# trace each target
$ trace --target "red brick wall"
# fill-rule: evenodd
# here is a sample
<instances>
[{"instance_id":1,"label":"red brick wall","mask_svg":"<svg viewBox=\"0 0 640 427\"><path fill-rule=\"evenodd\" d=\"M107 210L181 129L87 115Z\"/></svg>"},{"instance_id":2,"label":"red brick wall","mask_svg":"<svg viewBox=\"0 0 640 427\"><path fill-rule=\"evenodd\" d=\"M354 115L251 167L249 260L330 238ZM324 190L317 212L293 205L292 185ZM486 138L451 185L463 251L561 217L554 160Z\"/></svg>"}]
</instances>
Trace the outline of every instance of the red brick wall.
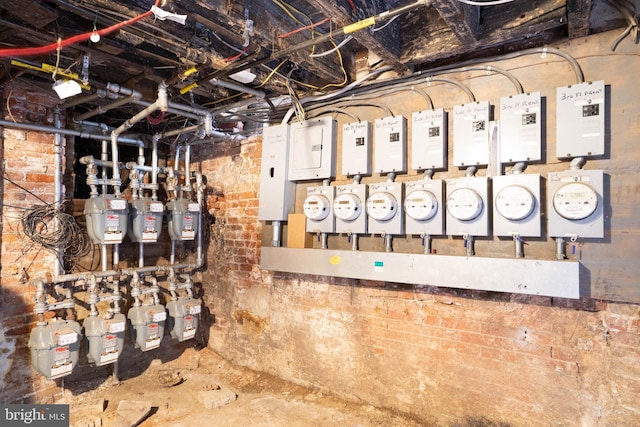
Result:
<instances>
[{"instance_id":1,"label":"red brick wall","mask_svg":"<svg viewBox=\"0 0 640 427\"><path fill-rule=\"evenodd\" d=\"M2 128L2 165L1 191L2 199L2 221L0 255L0 351L2 355L0 363L0 402L13 402L38 397L48 401L57 390L55 383L45 381L31 369L29 350L27 346L30 330L35 320L32 314L35 290L29 284L29 280L47 271L51 273L54 260L54 256L26 238L21 230L20 219L24 209L39 204L51 203L54 199L53 170L54 154L54 138L51 134ZM53 108L57 99L44 94L39 94L24 86L6 85L3 89L3 119L47 125L53 125Z\"/></svg>"}]
</instances>

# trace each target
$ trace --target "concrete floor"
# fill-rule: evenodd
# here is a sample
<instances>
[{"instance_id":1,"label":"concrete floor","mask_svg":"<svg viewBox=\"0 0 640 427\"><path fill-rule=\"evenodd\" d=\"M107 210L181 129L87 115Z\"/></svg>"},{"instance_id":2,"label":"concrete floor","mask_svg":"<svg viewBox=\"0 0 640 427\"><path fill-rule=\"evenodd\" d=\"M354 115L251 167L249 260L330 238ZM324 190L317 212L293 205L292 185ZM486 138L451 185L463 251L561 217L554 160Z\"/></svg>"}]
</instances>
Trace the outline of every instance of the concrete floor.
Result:
<instances>
[{"instance_id":1,"label":"concrete floor","mask_svg":"<svg viewBox=\"0 0 640 427\"><path fill-rule=\"evenodd\" d=\"M138 363L121 370L117 383L111 376L103 375L90 379L67 380L64 393L55 403L70 403L71 427L84 427L137 425L146 427L243 426L296 427L321 426L386 426L403 427L422 425L418 422L390 411L344 401L315 390L310 390L268 375L232 365L208 349L197 350L192 347L178 346L179 355L164 362L147 353ZM132 403L152 409L141 421L124 421L118 408L121 403ZM238 398L224 405L225 398L235 394ZM137 416L129 414L129 419L134 420Z\"/></svg>"}]
</instances>

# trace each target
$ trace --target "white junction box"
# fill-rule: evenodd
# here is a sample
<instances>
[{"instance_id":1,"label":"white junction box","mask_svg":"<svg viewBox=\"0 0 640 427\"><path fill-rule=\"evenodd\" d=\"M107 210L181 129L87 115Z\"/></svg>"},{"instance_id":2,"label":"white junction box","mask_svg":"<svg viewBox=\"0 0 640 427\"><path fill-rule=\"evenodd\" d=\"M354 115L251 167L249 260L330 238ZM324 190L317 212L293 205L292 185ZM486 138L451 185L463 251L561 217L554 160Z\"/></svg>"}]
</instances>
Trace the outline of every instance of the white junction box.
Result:
<instances>
[{"instance_id":1,"label":"white junction box","mask_svg":"<svg viewBox=\"0 0 640 427\"><path fill-rule=\"evenodd\" d=\"M582 83L564 87L557 88L556 149L556 157L561 158L569 158L587 156L596 156L605 154L605 86L604 81Z\"/></svg>"},{"instance_id":2,"label":"white junction box","mask_svg":"<svg viewBox=\"0 0 640 427\"><path fill-rule=\"evenodd\" d=\"M444 229L443 180L421 180L415 181L405 182L405 197L404 201L405 223L405 230L406 234L421 235L443 235Z\"/></svg>"},{"instance_id":3,"label":"white junction box","mask_svg":"<svg viewBox=\"0 0 640 427\"><path fill-rule=\"evenodd\" d=\"M478 102L454 106L453 129L453 136L454 144L453 149L454 165L459 166L482 165L487 165L489 158L489 143L490 131L491 109L488 101L478 101Z\"/></svg>"},{"instance_id":4,"label":"white junction box","mask_svg":"<svg viewBox=\"0 0 640 427\"><path fill-rule=\"evenodd\" d=\"M469 235L470 236L489 236L489 224L490 210L488 194L488 177L464 177L462 178L446 180L446 232L448 235L459 236Z\"/></svg>"},{"instance_id":5,"label":"white junction box","mask_svg":"<svg viewBox=\"0 0 640 427\"><path fill-rule=\"evenodd\" d=\"M366 203L368 233L373 234L396 235L403 234L402 196L403 190L402 182L385 182L384 183L370 184L368 185L369 194Z\"/></svg>"},{"instance_id":6,"label":"white junction box","mask_svg":"<svg viewBox=\"0 0 640 427\"><path fill-rule=\"evenodd\" d=\"M411 168L415 170L438 169L446 169L447 141L447 114L443 108L438 109L413 112L412 117L411 164Z\"/></svg>"},{"instance_id":7,"label":"white junction box","mask_svg":"<svg viewBox=\"0 0 640 427\"><path fill-rule=\"evenodd\" d=\"M406 118L401 115L396 115L375 120L374 171L377 173L394 173L406 171L406 143L407 139L406 132Z\"/></svg>"},{"instance_id":8,"label":"white junction box","mask_svg":"<svg viewBox=\"0 0 640 427\"><path fill-rule=\"evenodd\" d=\"M264 221L282 221L287 220L288 214L293 212L295 197L295 183L287 179L287 171L289 152L289 126L285 124L264 128L263 132L262 155L260 178L260 187L258 219Z\"/></svg>"},{"instance_id":9,"label":"white junction box","mask_svg":"<svg viewBox=\"0 0 640 427\"><path fill-rule=\"evenodd\" d=\"M347 185L336 186L336 196L333 203L333 209L335 217L335 231L338 233L363 234L367 233L367 224L365 210L365 205L367 197L367 188L366 184L351 184Z\"/></svg>"},{"instance_id":10,"label":"white junction box","mask_svg":"<svg viewBox=\"0 0 640 427\"><path fill-rule=\"evenodd\" d=\"M513 163L523 161L541 161L542 102L540 92L524 93L500 98L500 163Z\"/></svg>"},{"instance_id":11,"label":"white junction box","mask_svg":"<svg viewBox=\"0 0 640 427\"><path fill-rule=\"evenodd\" d=\"M604 178L603 170L570 170L568 171L548 173L548 194L547 198L548 232L549 236L554 237L585 238L604 238L604 200L603 196Z\"/></svg>"},{"instance_id":12,"label":"white junction box","mask_svg":"<svg viewBox=\"0 0 640 427\"><path fill-rule=\"evenodd\" d=\"M335 155L336 133L336 122L330 117L317 118L301 122L297 122L290 125L290 146L288 180L293 181L324 179L335 177Z\"/></svg>"},{"instance_id":13,"label":"white junction box","mask_svg":"<svg viewBox=\"0 0 640 427\"><path fill-rule=\"evenodd\" d=\"M513 174L492 177L493 209L493 234L497 236L508 236L541 237L540 188L541 177L537 174Z\"/></svg>"},{"instance_id":14,"label":"white junction box","mask_svg":"<svg viewBox=\"0 0 640 427\"><path fill-rule=\"evenodd\" d=\"M342 164L341 171L344 176L367 175L371 175L371 127L368 121L344 124L342 132Z\"/></svg>"},{"instance_id":15,"label":"white junction box","mask_svg":"<svg viewBox=\"0 0 640 427\"><path fill-rule=\"evenodd\" d=\"M303 211L306 218L306 231L312 233L333 233L335 230L335 217L332 207L335 195L335 187L331 186L318 186L307 188L307 196L303 203Z\"/></svg>"}]
</instances>

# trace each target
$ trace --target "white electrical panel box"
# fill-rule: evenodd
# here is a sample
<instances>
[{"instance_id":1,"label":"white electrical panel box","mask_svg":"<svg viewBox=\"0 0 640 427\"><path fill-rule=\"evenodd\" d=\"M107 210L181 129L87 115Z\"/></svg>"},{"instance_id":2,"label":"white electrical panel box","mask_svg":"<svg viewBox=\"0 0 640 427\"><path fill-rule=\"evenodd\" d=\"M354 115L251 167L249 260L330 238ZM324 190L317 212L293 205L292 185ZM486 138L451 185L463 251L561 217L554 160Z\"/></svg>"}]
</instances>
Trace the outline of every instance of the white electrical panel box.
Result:
<instances>
[{"instance_id":1,"label":"white electrical panel box","mask_svg":"<svg viewBox=\"0 0 640 427\"><path fill-rule=\"evenodd\" d=\"M295 197L295 183L287 179L287 171L289 152L289 126L284 124L264 128L263 132L262 155L260 177L260 189L258 219L264 221L284 221L288 219L288 214L293 212Z\"/></svg>"},{"instance_id":2,"label":"white electrical panel box","mask_svg":"<svg viewBox=\"0 0 640 427\"><path fill-rule=\"evenodd\" d=\"M336 220L335 229L336 233L365 234L367 231L367 224L365 210L365 205L367 197L367 188L366 184L351 184L347 185L336 186L336 196L333 203L333 208Z\"/></svg>"},{"instance_id":3,"label":"white electrical panel box","mask_svg":"<svg viewBox=\"0 0 640 427\"><path fill-rule=\"evenodd\" d=\"M452 235L489 236L489 225L490 209L488 195L488 177L464 177L462 178L447 180L446 191L446 234Z\"/></svg>"},{"instance_id":4,"label":"white electrical panel box","mask_svg":"<svg viewBox=\"0 0 640 427\"><path fill-rule=\"evenodd\" d=\"M371 126L368 121L343 124L342 141L342 164L341 171L344 176L367 175L371 175Z\"/></svg>"},{"instance_id":5,"label":"white electrical panel box","mask_svg":"<svg viewBox=\"0 0 640 427\"><path fill-rule=\"evenodd\" d=\"M604 238L604 201L603 197L604 175L602 170L570 170L561 172L555 172L548 175L548 232L550 237L588 238Z\"/></svg>"},{"instance_id":6,"label":"white electrical panel box","mask_svg":"<svg viewBox=\"0 0 640 427\"><path fill-rule=\"evenodd\" d=\"M444 232L444 227L443 189L443 180L422 180L418 181L405 182L405 197L404 201L405 221L405 230L406 234L421 235L442 235Z\"/></svg>"},{"instance_id":7,"label":"white electrical panel box","mask_svg":"<svg viewBox=\"0 0 640 427\"><path fill-rule=\"evenodd\" d=\"M454 165L458 166L487 165L489 158L489 145L490 131L491 109L488 101L478 102L454 106L453 129L453 136L454 144L453 149Z\"/></svg>"},{"instance_id":8,"label":"white electrical panel box","mask_svg":"<svg viewBox=\"0 0 640 427\"><path fill-rule=\"evenodd\" d=\"M396 235L403 234L403 228L402 199L403 187L401 182L385 182L377 184L369 184L369 195L366 202L367 220L367 225L368 233L373 234Z\"/></svg>"},{"instance_id":9,"label":"white electrical panel box","mask_svg":"<svg viewBox=\"0 0 640 427\"><path fill-rule=\"evenodd\" d=\"M540 92L532 92L500 98L500 163L513 163L521 161L541 161L542 102Z\"/></svg>"},{"instance_id":10,"label":"white electrical panel box","mask_svg":"<svg viewBox=\"0 0 640 427\"><path fill-rule=\"evenodd\" d=\"M406 133L406 118L401 115L396 115L375 120L374 169L375 173L397 173L406 171L406 144L407 140Z\"/></svg>"},{"instance_id":11,"label":"white electrical panel box","mask_svg":"<svg viewBox=\"0 0 640 427\"><path fill-rule=\"evenodd\" d=\"M537 174L514 174L492 177L493 199L493 234L497 236L508 236L541 237L540 188L541 177Z\"/></svg>"},{"instance_id":12,"label":"white electrical panel box","mask_svg":"<svg viewBox=\"0 0 640 427\"><path fill-rule=\"evenodd\" d=\"M335 216L332 207L335 196L335 187L330 186L307 187L307 196L303 203L303 212L306 218L306 226L307 232L316 233L333 233L335 230Z\"/></svg>"},{"instance_id":13,"label":"white electrical panel box","mask_svg":"<svg viewBox=\"0 0 640 427\"><path fill-rule=\"evenodd\" d=\"M290 146L288 180L295 181L331 178L335 176L336 122L330 117L318 118L301 122L297 122L290 125Z\"/></svg>"},{"instance_id":14,"label":"white electrical panel box","mask_svg":"<svg viewBox=\"0 0 640 427\"><path fill-rule=\"evenodd\" d=\"M604 155L605 151L605 86L604 81L595 81L557 88L556 149L556 157L561 158L567 158Z\"/></svg>"},{"instance_id":15,"label":"white electrical panel box","mask_svg":"<svg viewBox=\"0 0 640 427\"><path fill-rule=\"evenodd\" d=\"M415 112L412 113L411 169L417 170L436 169L446 169L447 141L447 114L443 108L438 109Z\"/></svg>"}]
</instances>

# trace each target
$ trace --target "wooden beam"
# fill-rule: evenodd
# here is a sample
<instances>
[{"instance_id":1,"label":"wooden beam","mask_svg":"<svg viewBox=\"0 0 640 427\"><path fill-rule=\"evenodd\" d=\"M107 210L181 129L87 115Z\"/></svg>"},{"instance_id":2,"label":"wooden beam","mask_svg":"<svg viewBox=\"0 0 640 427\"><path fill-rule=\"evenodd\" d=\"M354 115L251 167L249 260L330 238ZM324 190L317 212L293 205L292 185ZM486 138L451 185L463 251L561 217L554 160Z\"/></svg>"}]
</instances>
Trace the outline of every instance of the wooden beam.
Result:
<instances>
[{"instance_id":1,"label":"wooden beam","mask_svg":"<svg viewBox=\"0 0 640 427\"><path fill-rule=\"evenodd\" d=\"M476 6L472 6L455 0L433 0L432 4L437 10L442 18L450 28L453 33L462 44L470 44L475 43L478 39L478 34L480 18L480 7Z\"/></svg>"},{"instance_id":2,"label":"wooden beam","mask_svg":"<svg viewBox=\"0 0 640 427\"><path fill-rule=\"evenodd\" d=\"M364 29L351 34L354 39L381 58L386 64L393 67L397 72L402 73L409 71L409 67L400 60L401 46L400 26L398 22L402 17L385 26L385 21L377 25L372 29ZM370 17L390 9L384 0L359 1L354 3L356 10L347 9L348 2L344 1L337 2L333 0L322 0L309 3L324 16L330 17L333 23L342 26ZM379 30L374 28L382 28Z\"/></svg>"},{"instance_id":3,"label":"wooden beam","mask_svg":"<svg viewBox=\"0 0 640 427\"><path fill-rule=\"evenodd\" d=\"M589 25L592 0L567 0L566 5L567 14L568 32L569 38L577 38L589 35L590 25Z\"/></svg>"}]
</instances>

